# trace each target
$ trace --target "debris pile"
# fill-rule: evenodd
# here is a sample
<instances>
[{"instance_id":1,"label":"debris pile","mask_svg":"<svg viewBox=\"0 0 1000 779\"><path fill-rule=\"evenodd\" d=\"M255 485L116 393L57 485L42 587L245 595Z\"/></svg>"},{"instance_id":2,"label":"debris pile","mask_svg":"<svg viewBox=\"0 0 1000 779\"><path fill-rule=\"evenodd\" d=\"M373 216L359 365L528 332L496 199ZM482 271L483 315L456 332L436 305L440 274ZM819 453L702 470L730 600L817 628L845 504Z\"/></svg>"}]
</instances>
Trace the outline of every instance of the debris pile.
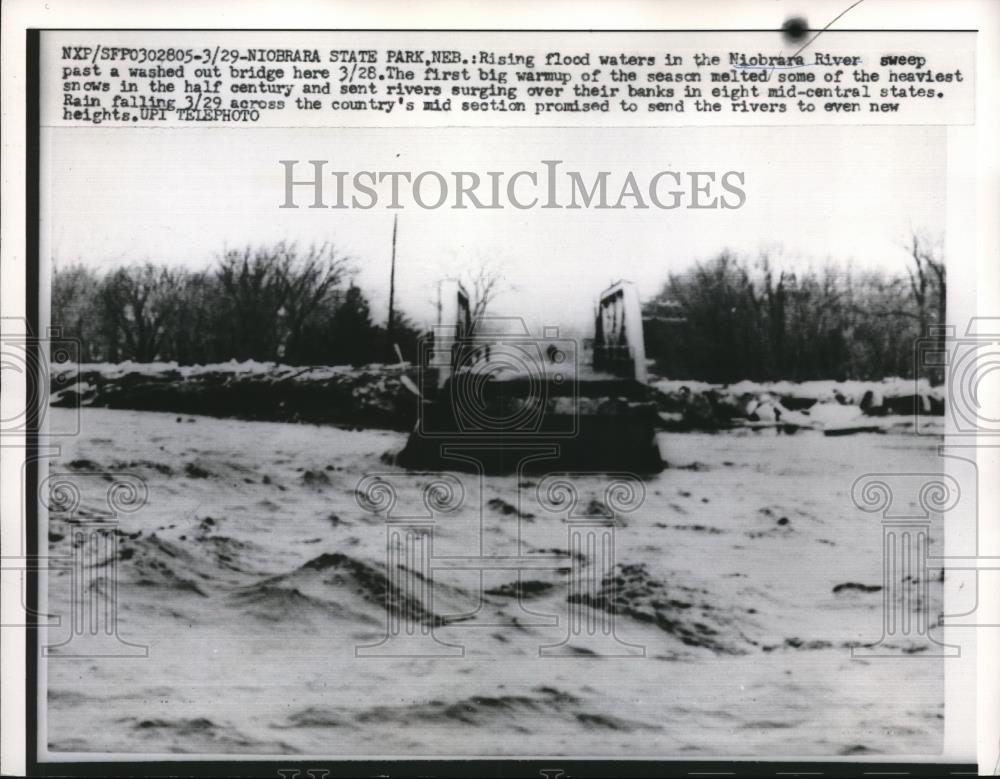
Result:
<instances>
[{"instance_id":1,"label":"debris pile","mask_svg":"<svg viewBox=\"0 0 1000 779\"><path fill-rule=\"evenodd\" d=\"M672 380L654 380L650 385L663 428L671 430L715 430L735 428L774 428L788 432L804 429L822 430L827 436L857 432L884 432L928 427L941 428L945 411L945 395L942 387L933 387L925 380L887 379L879 382L847 381L842 382L826 381L757 383L748 381L729 385L720 385Z\"/></svg>"},{"instance_id":2,"label":"debris pile","mask_svg":"<svg viewBox=\"0 0 1000 779\"><path fill-rule=\"evenodd\" d=\"M318 423L409 430L416 416L417 398L406 385L405 375L415 372L408 364L394 365L300 367L264 363L234 362L202 366L179 366L175 363L84 364L64 367L51 373L51 404L64 407L91 406L239 418L251 420Z\"/></svg>"}]
</instances>

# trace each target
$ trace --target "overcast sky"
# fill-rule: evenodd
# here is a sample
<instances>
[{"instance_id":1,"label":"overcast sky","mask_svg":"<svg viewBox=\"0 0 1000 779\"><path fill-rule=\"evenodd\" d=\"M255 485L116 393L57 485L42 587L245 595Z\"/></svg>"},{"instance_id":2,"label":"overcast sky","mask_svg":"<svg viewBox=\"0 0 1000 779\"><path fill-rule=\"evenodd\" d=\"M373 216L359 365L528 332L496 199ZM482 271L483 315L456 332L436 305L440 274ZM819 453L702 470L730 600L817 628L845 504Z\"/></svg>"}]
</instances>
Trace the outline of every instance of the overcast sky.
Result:
<instances>
[{"instance_id":1,"label":"overcast sky","mask_svg":"<svg viewBox=\"0 0 1000 779\"><path fill-rule=\"evenodd\" d=\"M352 257L377 317L385 316L393 214L398 213L397 304L420 323L432 321L436 281L467 264L488 261L505 270L511 290L498 299L493 313L524 316L534 328L552 323L580 333L590 328L594 299L603 287L622 277L635 282L643 299L655 293L668 275L728 248L749 257L770 249L787 268L819 264L830 258L862 268L903 269L908 258L902 246L913 228L939 237L944 227L945 129L936 127L832 128L522 129L371 130L209 129L122 130L104 127L47 129L43 143L43 242L58 264L81 262L101 270L145 259L190 268L209 268L223 248L290 240L305 244L330 240ZM617 182L631 169L641 181L661 170L745 171L746 205L738 210L427 210L283 210L282 159L326 159L335 170L471 171L541 169L540 160L556 159L585 174L607 169Z\"/></svg>"}]
</instances>

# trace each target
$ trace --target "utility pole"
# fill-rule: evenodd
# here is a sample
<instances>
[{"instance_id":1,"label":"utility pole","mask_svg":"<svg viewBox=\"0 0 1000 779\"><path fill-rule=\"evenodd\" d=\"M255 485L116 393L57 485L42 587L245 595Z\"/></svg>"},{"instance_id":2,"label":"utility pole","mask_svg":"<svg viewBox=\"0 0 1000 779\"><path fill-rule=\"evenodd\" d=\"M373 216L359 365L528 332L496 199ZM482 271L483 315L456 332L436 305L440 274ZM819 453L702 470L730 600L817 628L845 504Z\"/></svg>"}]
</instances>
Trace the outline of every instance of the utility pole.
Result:
<instances>
[{"instance_id":1,"label":"utility pole","mask_svg":"<svg viewBox=\"0 0 1000 779\"><path fill-rule=\"evenodd\" d=\"M394 296L395 274L398 214L395 214L393 224L389 300L385 350L387 363L394 363L394 346L393 342L394 334Z\"/></svg>"}]
</instances>

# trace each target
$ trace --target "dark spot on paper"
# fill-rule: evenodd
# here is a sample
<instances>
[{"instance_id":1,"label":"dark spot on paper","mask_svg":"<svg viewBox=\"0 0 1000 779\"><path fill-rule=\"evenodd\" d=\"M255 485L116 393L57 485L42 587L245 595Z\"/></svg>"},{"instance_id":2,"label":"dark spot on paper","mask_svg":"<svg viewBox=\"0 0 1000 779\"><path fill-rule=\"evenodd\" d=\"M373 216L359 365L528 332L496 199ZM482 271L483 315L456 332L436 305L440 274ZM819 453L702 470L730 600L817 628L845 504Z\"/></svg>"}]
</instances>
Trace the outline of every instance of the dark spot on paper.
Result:
<instances>
[{"instance_id":1,"label":"dark spot on paper","mask_svg":"<svg viewBox=\"0 0 1000 779\"><path fill-rule=\"evenodd\" d=\"M786 41L793 42L802 41L806 36L809 30L809 26L807 20L803 17L791 17L786 20L782 26L782 34Z\"/></svg>"}]
</instances>

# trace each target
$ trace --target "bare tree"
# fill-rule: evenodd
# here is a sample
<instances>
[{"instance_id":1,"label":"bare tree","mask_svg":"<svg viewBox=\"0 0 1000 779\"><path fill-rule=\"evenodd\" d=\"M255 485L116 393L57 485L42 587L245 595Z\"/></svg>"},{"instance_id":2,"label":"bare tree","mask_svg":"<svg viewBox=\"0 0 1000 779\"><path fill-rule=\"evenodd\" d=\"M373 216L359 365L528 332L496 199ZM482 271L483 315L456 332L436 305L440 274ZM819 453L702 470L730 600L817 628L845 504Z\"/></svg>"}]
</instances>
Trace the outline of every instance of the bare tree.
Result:
<instances>
[{"instance_id":1,"label":"bare tree","mask_svg":"<svg viewBox=\"0 0 1000 779\"><path fill-rule=\"evenodd\" d=\"M179 275L166 267L159 267L147 262L143 265L137 265L119 269L105 278L101 292L105 316L117 351L125 358L143 362L155 360L168 336L178 300Z\"/></svg>"},{"instance_id":2,"label":"bare tree","mask_svg":"<svg viewBox=\"0 0 1000 779\"><path fill-rule=\"evenodd\" d=\"M287 332L284 344L286 353L289 349L294 351L300 342L306 324L324 304L330 303L331 296L351 273L351 269L348 258L339 254L331 244L325 243L320 246L312 246L301 256L297 255L293 244L286 263L281 264L281 272L285 287L284 315Z\"/></svg>"},{"instance_id":3,"label":"bare tree","mask_svg":"<svg viewBox=\"0 0 1000 779\"><path fill-rule=\"evenodd\" d=\"M943 321L945 300L945 268L938 254L926 240L917 237L910 246L912 262L898 272L868 271L858 274L833 263L791 271L776 268L769 256L761 256L755 264L725 252L684 272L670 274L660 294L644 305L648 314L647 351L664 373L713 381L838 378L880 379L889 376L924 376L940 382L940 373L914 363L914 340L927 336L927 326ZM668 307L681 315L666 323L658 314Z\"/></svg>"},{"instance_id":4,"label":"bare tree","mask_svg":"<svg viewBox=\"0 0 1000 779\"><path fill-rule=\"evenodd\" d=\"M492 303L503 294L515 288L508 280L502 266L488 260L484 260L475 265L466 267L462 272L448 278L460 282L470 297L471 318L474 322L484 316Z\"/></svg>"},{"instance_id":5,"label":"bare tree","mask_svg":"<svg viewBox=\"0 0 1000 779\"><path fill-rule=\"evenodd\" d=\"M911 293L917 306L921 334L926 335L933 316L935 324L944 324L946 312L946 268L937 248L927 239L914 232L907 247L914 265L907 269L910 284Z\"/></svg>"},{"instance_id":6,"label":"bare tree","mask_svg":"<svg viewBox=\"0 0 1000 779\"><path fill-rule=\"evenodd\" d=\"M79 340L80 361L88 362L100 353L101 329L101 311L99 303L101 280L96 272L80 264L65 267L54 266L53 271L51 299L52 325L61 329L66 336Z\"/></svg>"},{"instance_id":7,"label":"bare tree","mask_svg":"<svg viewBox=\"0 0 1000 779\"><path fill-rule=\"evenodd\" d=\"M225 252L219 261L217 275L227 302L231 320L231 348L238 359L276 360L289 349L295 349L305 325L342 281L350 274L349 260L338 253L331 244L314 245L301 254L294 243L281 242L272 247L247 248Z\"/></svg>"},{"instance_id":8,"label":"bare tree","mask_svg":"<svg viewBox=\"0 0 1000 779\"><path fill-rule=\"evenodd\" d=\"M204 363L211 362L219 353L220 340L225 332L224 318L226 314L221 303L220 285L215 275L209 271L196 271L185 273L180 282L179 297L168 350L172 358L183 364Z\"/></svg>"}]
</instances>

